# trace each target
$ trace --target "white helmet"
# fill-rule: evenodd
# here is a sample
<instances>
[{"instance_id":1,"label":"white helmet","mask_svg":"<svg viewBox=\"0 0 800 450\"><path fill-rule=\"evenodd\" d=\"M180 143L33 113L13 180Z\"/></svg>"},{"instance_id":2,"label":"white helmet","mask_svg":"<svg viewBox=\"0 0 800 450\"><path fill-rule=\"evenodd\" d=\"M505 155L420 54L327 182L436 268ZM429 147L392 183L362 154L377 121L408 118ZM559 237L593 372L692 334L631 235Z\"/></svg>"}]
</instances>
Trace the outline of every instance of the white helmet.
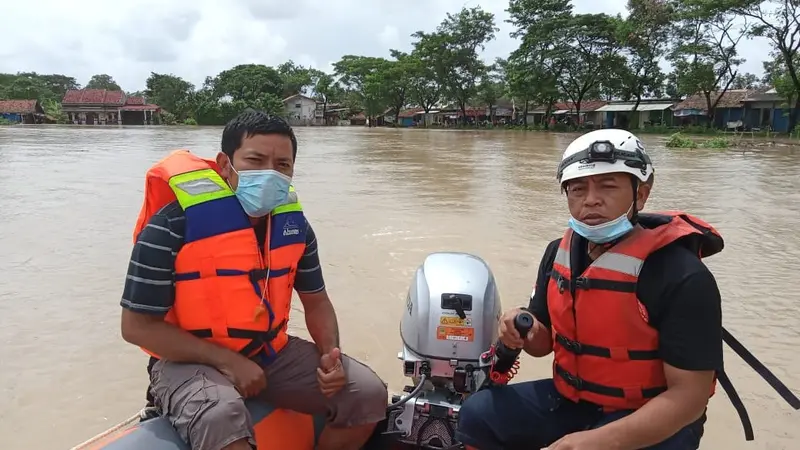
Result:
<instances>
[{"instance_id":1,"label":"white helmet","mask_svg":"<svg viewBox=\"0 0 800 450\"><path fill-rule=\"evenodd\" d=\"M560 184L576 178L609 173L629 173L645 183L652 175L654 170L651 160L645 151L644 144L633 134L628 131L617 129L603 129L590 132L580 136L570 143L563 154L557 175Z\"/></svg>"}]
</instances>

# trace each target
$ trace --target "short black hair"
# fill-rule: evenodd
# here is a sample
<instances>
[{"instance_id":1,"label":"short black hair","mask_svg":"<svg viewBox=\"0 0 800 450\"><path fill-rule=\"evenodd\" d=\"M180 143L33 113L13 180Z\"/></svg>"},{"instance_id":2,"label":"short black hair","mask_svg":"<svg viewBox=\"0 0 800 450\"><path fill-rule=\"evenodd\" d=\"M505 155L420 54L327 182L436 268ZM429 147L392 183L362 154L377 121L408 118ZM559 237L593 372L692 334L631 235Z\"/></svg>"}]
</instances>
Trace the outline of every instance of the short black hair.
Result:
<instances>
[{"instance_id":1,"label":"short black hair","mask_svg":"<svg viewBox=\"0 0 800 450\"><path fill-rule=\"evenodd\" d=\"M257 135L265 135L276 134L285 136L289 138L292 144L293 161L296 157L297 151L297 141L292 128L283 118L275 116L271 116L261 111L247 110L228 122L223 131L221 142L221 151L230 158L241 145L243 139Z\"/></svg>"}]
</instances>

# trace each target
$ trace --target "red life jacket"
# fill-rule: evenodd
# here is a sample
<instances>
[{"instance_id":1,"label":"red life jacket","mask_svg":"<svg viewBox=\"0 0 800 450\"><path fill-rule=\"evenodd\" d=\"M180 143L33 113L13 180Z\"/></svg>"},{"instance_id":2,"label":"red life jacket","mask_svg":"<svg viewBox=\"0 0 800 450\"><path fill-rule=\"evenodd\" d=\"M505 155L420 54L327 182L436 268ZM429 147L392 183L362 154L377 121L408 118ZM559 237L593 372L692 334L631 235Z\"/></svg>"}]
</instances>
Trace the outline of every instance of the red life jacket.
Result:
<instances>
[{"instance_id":1,"label":"red life jacket","mask_svg":"<svg viewBox=\"0 0 800 450\"><path fill-rule=\"evenodd\" d=\"M551 317L554 354L554 384L562 396L573 401L584 400L598 405L608 411L638 408L667 389L662 362L658 355L658 331L649 325L648 312L636 296L638 276L645 261L650 254L672 243L679 242L703 258L719 253L724 247L723 238L712 225L685 213L669 211L652 214L640 214L639 223L645 227L637 227L630 236L613 246L597 259L579 276L573 279L570 264L573 232L567 229L557 251L547 290L548 311ZM796 410L800 409L800 399L751 353L723 327L722 339L788 403ZM714 395L716 381L722 386L740 417L747 441L754 440L752 424L745 406L724 370L719 369L709 395Z\"/></svg>"},{"instance_id":2,"label":"red life jacket","mask_svg":"<svg viewBox=\"0 0 800 450\"><path fill-rule=\"evenodd\" d=\"M649 255L667 245L689 236L698 237L684 242L695 247L701 258L715 254L723 248L723 239L712 226L694 217L681 213L664 213L660 217L662 224L653 228L638 227L626 238L609 249L589 266L571 285L570 253L573 231L568 229L563 238L555 258L547 296L552 325L555 358L554 365L554 378L556 387L563 396L573 401L584 400L599 405L608 410L638 409L650 399L667 390L663 364L658 355L659 332L648 323L647 311L637 298L636 289L639 272L644 262Z\"/></svg>"}]
</instances>

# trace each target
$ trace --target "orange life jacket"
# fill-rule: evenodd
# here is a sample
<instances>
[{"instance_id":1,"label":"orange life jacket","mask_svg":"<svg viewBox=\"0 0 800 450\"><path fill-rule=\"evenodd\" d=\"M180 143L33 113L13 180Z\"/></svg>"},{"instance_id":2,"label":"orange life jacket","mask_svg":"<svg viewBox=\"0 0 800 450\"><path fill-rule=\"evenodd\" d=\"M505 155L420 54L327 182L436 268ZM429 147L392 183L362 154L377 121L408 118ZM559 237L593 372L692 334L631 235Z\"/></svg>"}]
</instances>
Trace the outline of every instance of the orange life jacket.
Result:
<instances>
[{"instance_id":1,"label":"orange life jacket","mask_svg":"<svg viewBox=\"0 0 800 450\"><path fill-rule=\"evenodd\" d=\"M659 332L649 324L647 311L637 298L636 289L640 269L648 256L659 249L680 239L697 252L703 258L717 253L723 249L723 240L717 231L704 221L680 212L667 212L657 215L642 215L660 223L652 228L636 227L632 234L612 247L590 264L586 271L573 279L570 267L570 259L573 231L568 229L561 242L555 258L547 293L549 313L551 317L554 354L554 383L561 395L573 401L584 400L601 406L608 411L639 408L652 398L666 390L666 382L662 363L658 354ZM695 239L681 239L695 235Z\"/></svg>"},{"instance_id":2,"label":"orange life jacket","mask_svg":"<svg viewBox=\"0 0 800 450\"><path fill-rule=\"evenodd\" d=\"M267 234L263 251L258 247L258 240L250 220L233 192L219 174L219 168L213 160L201 158L185 150L177 150L154 165L146 174L145 197L134 232L134 242L153 214L176 199L186 214L185 243L175 258L175 303L164 320L193 334L248 356L253 356L265 349L272 355L281 350L288 340L286 331L294 282L298 264L305 250L306 224L302 209L292 186L289 202L274 208L267 223ZM150 351L142 349L153 356L159 357Z\"/></svg>"}]
</instances>

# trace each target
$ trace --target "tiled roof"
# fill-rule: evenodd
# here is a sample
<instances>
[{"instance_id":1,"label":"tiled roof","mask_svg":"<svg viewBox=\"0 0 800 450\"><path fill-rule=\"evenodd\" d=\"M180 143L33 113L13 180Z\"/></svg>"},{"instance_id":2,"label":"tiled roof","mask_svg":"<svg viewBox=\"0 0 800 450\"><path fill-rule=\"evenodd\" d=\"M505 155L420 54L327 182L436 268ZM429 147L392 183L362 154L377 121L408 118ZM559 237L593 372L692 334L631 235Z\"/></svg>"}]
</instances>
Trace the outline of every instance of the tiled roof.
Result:
<instances>
[{"instance_id":1,"label":"tiled roof","mask_svg":"<svg viewBox=\"0 0 800 450\"><path fill-rule=\"evenodd\" d=\"M111 91L103 89L83 89L81 90L71 90L67 91L62 100L62 104L96 104L120 106L125 103L125 95L123 91Z\"/></svg>"},{"instance_id":2,"label":"tiled roof","mask_svg":"<svg viewBox=\"0 0 800 450\"><path fill-rule=\"evenodd\" d=\"M0 100L0 113L33 114L37 112L37 100Z\"/></svg>"},{"instance_id":3,"label":"tiled roof","mask_svg":"<svg viewBox=\"0 0 800 450\"><path fill-rule=\"evenodd\" d=\"M398 115L401 118L406 118L413 117L417 114L424 113L424 109L422 108L412 108L410 109L406 109L401 111Z\"/></svg>"},{"instance_id":4,"label":"tiled roof","mask_svg":"<svg viewBox=\"0 0 800 450\"><path fill-rule=\"evenodd\" d=\"M746 98L741 101L746 102L782 102L786 100L782 95L778 94L774 88L765 89L765 88L754 91L749 92Z\"/></svg>"},{"instance_id":5,"label":"tiled roof","mask_svg":"<svg viewBox=\"0 0 800 450\"><path fill-rule=\"evenodd\" d=\"M151 104L133 105L127 104L120 108L124 111L157 111L161 109L158 105Z\"/></svg>"},{"instance_id":6,"label":"tiled roof","mask_svg":"<svg viewBox=\"0 0 800 450\"><path fill-rule=\"evenodd\" d=\"M126 102L125 100L125 105L144 105L145 101L144 97L127 97Z\"/></svg>"},{"instance_id":7,"label":"tiled roof","mask_svg":"<svg viewBox=\"0 0 800 450\"><path fill-rule=\"evenodd\" d=\"M717 92L711 92L710 96L712 104L721 95L723 95L715 107L719 108L738 108L742 106L742 101L746 99L750 93L756 91L743 89L737 90L729 90L721 94ZM704 94L701 92L691 96L676 105L675 110L695 109L705 111L708 105Z\"/></svg>"},{"instance_id":8,"label":"tiled roof","mask_svg":"<svg viewBox=\"0 0 800 450\"><path fill-rule=\"evenodd\" d=\"M585 113L594 111L607 104L607 101L597 100L582 100L580 107L581 113ZM576 110L575 103L571 101L567 102L560 102L553 105L552 110L553 112L563 110L574 111ZM529 113L543 113L547 110L546 105L540 105L529 109Z\"/></svg>"},{"instance_id":9,"label":"tiled roof","mask_svg":"<svg viewBox=\"0 0 800 450\"><path fill-rule=\"evenodd\" d=\"M285 103L296 98L300 98L305 99L316 102L316 100L312 98L302 94L295 94L290 96L283 99L282 101Z\"/></svg>"},{"instance_id":10,"label":"tiled roof","mask_svg":"<svg viewBox=\"0 0 800 450\"><path fill-rule=\"evenodd\" d=\"M580 105L580 111L583 113L587 112L591 112L605 105L609 102L598 100L583 100ZM575 103L571 101L565 102L558 103L554 106L555 110L567 110L574 111L577 109Z\"/></svg>"}]
</instances>

